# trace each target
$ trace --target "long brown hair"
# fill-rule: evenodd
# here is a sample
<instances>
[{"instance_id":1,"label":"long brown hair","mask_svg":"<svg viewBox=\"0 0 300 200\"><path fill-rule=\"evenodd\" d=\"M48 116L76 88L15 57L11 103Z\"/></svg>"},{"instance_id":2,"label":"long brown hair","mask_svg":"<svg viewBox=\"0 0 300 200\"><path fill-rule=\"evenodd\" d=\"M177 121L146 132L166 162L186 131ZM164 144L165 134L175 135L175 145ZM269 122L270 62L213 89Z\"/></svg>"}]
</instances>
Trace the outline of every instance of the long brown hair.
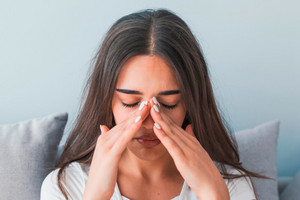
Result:
<instances>
[{"instance_id":1,"label":"long brown hair","mask_svg":"<svg viewBox=\"0 0 300 200\"><path fill-rule=\"evenodd\" d=\"M115 125L111 105L114 91L119 73L121 68L128 59L134 56L141 55L158 55L165 59L173 69L187 110L183 128L189 123L191 123L196 137L203 147L214 161L220 163L222 177L228 179L232 179L247 176L251 177L267 178L244 168L240 160L235 139L230 130L229 126L221 115L216 104L207 66L199 45L196 39L185 22L175 14L168 10L162 9L156 10L145 10L127 15L115 22L110 29L104 39L96 55L92 61L92 69L87 82L80 111L73 129L70 134L66 143L62 154L56 166L59 170L58 177L58 185L64 196L68 199L66 190L62 183L64 170L70 163L75 161L86 164L90 164L91 162L97 139L100 134L99 125L104 124L111 128ZM229 165L245 173L241 175L233 175L227 173L225 165Z\"/></svg>"}]
</instances>

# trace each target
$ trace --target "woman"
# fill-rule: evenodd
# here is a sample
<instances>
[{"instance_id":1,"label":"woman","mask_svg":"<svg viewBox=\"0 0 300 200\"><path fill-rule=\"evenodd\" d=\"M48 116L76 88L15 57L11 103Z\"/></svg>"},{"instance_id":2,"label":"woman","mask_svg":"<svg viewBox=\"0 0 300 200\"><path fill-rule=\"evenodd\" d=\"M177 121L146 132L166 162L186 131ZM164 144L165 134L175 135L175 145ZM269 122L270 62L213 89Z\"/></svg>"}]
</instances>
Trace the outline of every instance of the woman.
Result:
<instances>
[{"instance_id":1,"label":"woman","mask_svg":"<svg viewBox=\"0 0 300 200\"><path fill-rule=\"evenodd\" d=\"M257 199L250 176L257 177L264 177L244 169L240 162L236 144L218 111L215 101L207 67L198 43L185 22L173 13L167 10L146 10L122 17L109 30L95 58L94 69L88 81L84 103L74 128L66 143L65 147L55 170L48 175L43 183L41 191L41 199L147 199L151 200L180 199L199 199L203 200L220 199Z\"/></svg>"}]
</instances>

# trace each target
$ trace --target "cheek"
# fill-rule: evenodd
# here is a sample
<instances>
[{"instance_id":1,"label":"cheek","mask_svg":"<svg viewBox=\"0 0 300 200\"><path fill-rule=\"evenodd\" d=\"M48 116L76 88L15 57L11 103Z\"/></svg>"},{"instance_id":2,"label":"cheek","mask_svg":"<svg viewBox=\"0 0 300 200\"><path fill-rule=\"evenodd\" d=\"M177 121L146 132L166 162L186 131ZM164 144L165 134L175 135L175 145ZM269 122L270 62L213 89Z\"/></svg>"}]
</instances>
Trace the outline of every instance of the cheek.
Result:
<instances>
[{"instance_id":1,"label":"cheek","mask_svg":"<svg viewBox=\"0 0 300 200\"><path fill-rule=\"evenodd\" d=\"M118 103L114 105L112 109L116 125L117 124L118 124L123 121L127 119L134 110L133 108L127 108L125 107L121 104Z\"/></svg>"}]
</instances>

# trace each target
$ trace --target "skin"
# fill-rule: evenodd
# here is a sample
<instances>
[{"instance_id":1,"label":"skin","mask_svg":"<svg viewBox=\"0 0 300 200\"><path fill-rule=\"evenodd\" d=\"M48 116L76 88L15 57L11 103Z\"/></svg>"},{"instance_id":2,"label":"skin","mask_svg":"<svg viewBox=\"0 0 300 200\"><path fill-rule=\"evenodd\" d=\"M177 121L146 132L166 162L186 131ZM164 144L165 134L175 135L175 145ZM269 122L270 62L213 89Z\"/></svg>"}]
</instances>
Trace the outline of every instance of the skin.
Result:
<instances>
[{"instance_id":1,"label":"skin","mask_svg":"<svg viewBox=\"0 0 300 200\"><path fill-rule=\"evenodd\" d=\"M116 124L110 131L106 126L101 126L102 133L98 138L90 169L89 175L83 199L110 199L113 193L117 181L122 195L132 199L170 199L178 196L182 188L183 180L187 183L201 200L230 199L228 190L223 178L207 153L195 137L190 124L185 130L181 128L186 112L181 94L164 95L160 92L179 89L174 73L166 61L158 56L152 55L134 56L128 60L123 67L118 78L116 89L136 90L139 94L130 94L119 91L115 91L112 103L112 109ZM147 148L139 144L135 138L145 135L150 135L159 139L161 143L151 148ZM148 99L148 104L139 110L140 103ZM151 97L156 97L160 105L156 104ZM123 104L137 104L132 107L125 107ZM172 109L168 109L166 105L177 105ZM137 116L141 116L140 120L136 122ZM159 124L160 130L153 124ZM155 104L159 111L154 110Z\"/></svg>"}]
</instances>

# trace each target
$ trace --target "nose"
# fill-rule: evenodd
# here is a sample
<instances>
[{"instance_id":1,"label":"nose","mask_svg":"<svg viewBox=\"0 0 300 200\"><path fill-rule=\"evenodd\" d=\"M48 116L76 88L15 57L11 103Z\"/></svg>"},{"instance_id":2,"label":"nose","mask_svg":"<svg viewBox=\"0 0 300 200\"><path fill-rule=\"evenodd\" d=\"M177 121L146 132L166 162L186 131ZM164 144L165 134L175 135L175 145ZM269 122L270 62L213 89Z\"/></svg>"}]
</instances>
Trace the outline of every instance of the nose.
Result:
<instances>
[{"instance_id":1,"label":"nose","mask_svg":"<svg viewBox=\"0 0 300 200\"><path fill-rule=\"evenodd\" d=\"M143 121L142 125L145 129L152 130L154 125L154 122L151 115L150 116L150 112L149 111L147 118Z\"/></svg>"},{"instance_id":2,"label":"nose","mask_svg":"<svg viewBox=\"0 0 300 200\"><path fill-rule=\"evenodd\" d=\"M154 119L153 121L152 117L150 113L150 110L149 110L146 118L143 122L142 125L145 129L149 130L153 130L154 123ZM156 103L154 103L152 98L150 99L148 99L148 106L150 107L154 107L152 106Z\"/></svg>"}]
</instances>

